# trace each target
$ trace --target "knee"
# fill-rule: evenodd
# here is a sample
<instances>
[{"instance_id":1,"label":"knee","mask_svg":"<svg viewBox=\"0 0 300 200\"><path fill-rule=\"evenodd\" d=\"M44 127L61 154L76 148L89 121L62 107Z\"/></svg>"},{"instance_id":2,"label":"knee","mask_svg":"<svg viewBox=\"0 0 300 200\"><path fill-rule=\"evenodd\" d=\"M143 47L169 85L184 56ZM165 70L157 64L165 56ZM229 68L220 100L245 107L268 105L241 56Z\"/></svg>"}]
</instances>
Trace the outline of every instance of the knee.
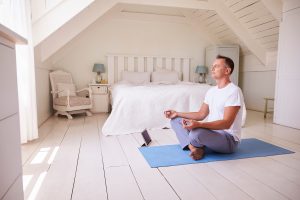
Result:
<instances>
[{"instance_id":1,"label":"knee","mask_svg":"<svg viewBox=\"0 0 300 200\"><path fill-rule=\"evenodd\" d=\"M190 144L191 144L196 147L200 147L204 145L202 140L203 136L203 134L204 130L199 128L197 129L195 129L190 132L188 138L189 136L189 140Z\"/></svg>"},{"instance_id":2,"label":"knee","mask_svg":"<svg viewBox=\"0 0 300 200\"><path fill-rule=\"evenodd\" d=\"M190 141L199 141L206 133L206 129L198 128L196 129L194 129L190 131L189 136Z\"/></svg>"},{"instance_id":3,"label":"knee","mask_svg":"<svg viewBox=\"0 0 300 200\"><path fill-rule=\"evenodd\" d=\"M171 119L170 124L172 125L176 124L181 123L182 118L181 117L178 117Z\"/></svg>"}]
</instances>

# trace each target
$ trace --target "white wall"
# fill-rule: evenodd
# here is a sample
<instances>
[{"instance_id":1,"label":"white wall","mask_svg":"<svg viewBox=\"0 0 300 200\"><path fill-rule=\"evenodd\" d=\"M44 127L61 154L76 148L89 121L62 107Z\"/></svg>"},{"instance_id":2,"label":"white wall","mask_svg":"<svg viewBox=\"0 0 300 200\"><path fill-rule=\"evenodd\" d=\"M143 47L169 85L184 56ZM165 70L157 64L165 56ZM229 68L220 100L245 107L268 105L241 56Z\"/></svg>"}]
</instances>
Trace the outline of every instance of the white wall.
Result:
<instances>
[{"instance_id":1,"label":"white wall","mask_svg":"<svg viewBox=\"0 0 300 200\"><path fill-rule=\"evenodd\" d=\"M53 112L52 111L51 105L52 101L51 100L52 96L50 95L50 91L49 86L50 88L49 77L49 70L44 68L38 67L36 67L36 80L37 100L37 114L38 124L39 126L51 116Z\"/></svg>"},{"instance_id":2,"label":"white wall","mask_svg":"<svg viewBox=\"0 0 300 200\"><path fill-rule=\"evenodd\" d=\"M204 64L204 59L205 47L209 45L207 41L188 24L171 22L165 20L157 21L127 20L114 17L99 18L99 19L43 63L41 61L41 55L44 49L43 43L35 47L37 100L38 120L38 124L41 125L53 113L52 108L52 99L50 92L49 73L51 69L62 69L72 73L74 81L78 88L86 87L89 82L96 76L92 71L93 63L103 63L107 66L105 55L109 53L120 53L144 55L187 56L192 57L191 66L191 80L194 80L194 67L199 64ZM103 77L107 80L107 70Z\"/></svg>"},{"instance_id":3,"label":"white wall","mask_svg":"<svg viewBox=\"0 0 300 200\"><path fill-rule=\"evenodd\" d=\"M192 57L192 73L196 64L204 64L204 49L208 44L189 24L161 21L145 21L110 18L111 19L99 19L69 43L51 57L47 62L51 64L53 68L61 68L72 73L75 83L80 87L85 87L93 79L95 75L92 71L93 64L97 62L107 64L105 54L112 53L146 55L182 56L187 56ZM103 77L107 80L107 70ZM193 78L193 72L190 77Z\"/></svg>"},{"instance_id":4,"label":"white wall","mask_svg":"<svg viewBox=\"0 0 300 200\"><path fill-rule=\"evenodd\" d=\"M300 129L300 104L299 106L300 96L299 90L300 80L299 76L300 72L300 61L299 57L300 47L300 37L299 39L300 31L300 1L292 0L285 0L284 3L283 13L283 17L280 28L279 46L278 61L278 70L276 76L276 92L275 99L274 122L279 124L296 128Z\"/></svg>"},{"instance_id":5,"label":"white wall","mask_svg":"<svg viewBox=\"0 0 300 200\"><path fill-rule=\"evenodd\" d=\"M264 110L264 97L270 97L274 98L275 88L276 64L276 52L270 52L267 56L267 64L263 65L253 54L243 56L242 55L240 65L241 63L239 84L243 91L245 102L247 109L262 111Z\"/></svg>"},{"instance_id":6,"label":"white wall","mask_svg":"<svg viewBox=\"0 0 300 200\"><path fill-rule=\"evenodd\" d=\"M49 77L50 67L49 63L43 63L39 62L40 60L40 51L39 47L35 47L35 64L36 70L35 68L36 80L36 92L37 112L37 116L38 124L39 126L51 116L53 112L52 107L52 97L50 93L50 82Z\"/></svg>"}]
</instances>

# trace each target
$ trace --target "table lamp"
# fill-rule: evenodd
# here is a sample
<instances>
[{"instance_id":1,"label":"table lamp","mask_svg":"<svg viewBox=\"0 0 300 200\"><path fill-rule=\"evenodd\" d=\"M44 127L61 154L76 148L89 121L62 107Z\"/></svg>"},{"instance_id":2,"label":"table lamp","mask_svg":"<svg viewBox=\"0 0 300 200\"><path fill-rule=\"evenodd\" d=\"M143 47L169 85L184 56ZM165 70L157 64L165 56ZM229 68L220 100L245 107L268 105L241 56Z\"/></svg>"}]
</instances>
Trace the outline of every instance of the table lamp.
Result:
<instances>
[{"instance_id":1,"label":"table lamp","mask_svg":"<svg viewBox=\"0 0 300 200\"><path fill-rule=\"evenodd\" d=\"M101 73L104 73L105 71L104 64L96 64L98 63L94 64L93 71L94 72L96 72L97 73L96 78L96 83L101 83L102 77L101 78Z\"/></svg>"},{"instance_id":2,"label":"table lamp","mask_svg":"<svg viewBox=\"0 0 300 200\"><path fill-rule=\"evenodd\" d=\"M196 68L195 73L199 74L200 75L199 78L199 83L206 83L206 75L208 71L207 67L205 66L198 65Z\"/></svg>"}]
</instances>

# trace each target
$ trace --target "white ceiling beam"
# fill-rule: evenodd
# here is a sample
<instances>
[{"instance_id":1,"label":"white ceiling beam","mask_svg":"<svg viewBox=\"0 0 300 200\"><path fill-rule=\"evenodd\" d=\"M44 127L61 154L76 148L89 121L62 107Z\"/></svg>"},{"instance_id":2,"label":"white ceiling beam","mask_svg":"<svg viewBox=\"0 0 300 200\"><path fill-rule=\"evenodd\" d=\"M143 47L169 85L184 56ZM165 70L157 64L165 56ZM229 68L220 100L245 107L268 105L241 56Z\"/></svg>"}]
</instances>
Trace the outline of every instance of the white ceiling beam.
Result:
<instances>
[{"instance_id":1,"label":"white ceiling beam","mask_svg":"<svg viewBox=\"0 0 300 200\"><path fill-rule=\"evenodd\" d=\"M181 23L185 23L186 25L186 21L185 17L176 16L172 16L156 14L141 13L127 12L122 11L122 12L115 13L115 14L111 16L117 19L123 19L134 20L138 20L159 22L163 21L166 22Z\"/></svg>"},{"instance_id":2,"label":"white ceiling beam","mask_svg":"<svg viewBox=\"0 0 300 200\"><path fill-rule=\"evenodd\" d=\"M210 4L206 1L192 0L118 0L119 3L123 3L136 4L143 5L162 6L171 7L184 8L197 9L201 9L212 10L213 9Z\"/></svg>"},{"instance_id":3,"label":"white ceiling beam","mask_svg":"<svg viewBox=\"0 0 300 200\"><path fill-rule=\"evenodd\" d=\"M40 43L41 55L41 61L44 62L57 51L78 35L90 25L102 16L109 10L116 5L116 0L97 0L90 6L83 11L78 14L65 24L59 29L46 38L43 42Z\"/></svg>"},{"instance_id":4,"label":"white ceiling beam","mask_svg":"<svg viewBox=\"0 0 300 200\"><path fill-rule=\"evenodd\" d=\"M94 0L77 1L69 0L68 1L64 1L62 2L54 8L49 10L50 11L45 11L44 15L37 20L36 20L32 23L32 27L33 41L34 46L38 45L40 43L50 35L53 33L74 17L80 12L93 3Z\"/></svg>"},{"instance_id":5,"label":"white ceiling beam","mask_svg":"<svg viewBox=\"0 0 300 200\"><path fill-rule=\"evenodd\" d=\"M273 16L274 17L276 18L279 23L281 20L283 4L281 0L261 0L263 4L264 4L266 9L268 9Z\"/></svg>"},{"instance_id":6,"label":"white ceiling beam","mask_svg":"<svg viewBox=\"0 0 300 200\"><path fill-rule=\"evenodd\" d=\"M231 11L222 1L218 0L209 0L209 2L214 8L217 13L220 17L231 29L237 36L247 47L265 66L266 60L266 51L263 46L260 45L257 40L255 40L252 36L243 26L234 15Z\"/></svg>"}]
</instances>

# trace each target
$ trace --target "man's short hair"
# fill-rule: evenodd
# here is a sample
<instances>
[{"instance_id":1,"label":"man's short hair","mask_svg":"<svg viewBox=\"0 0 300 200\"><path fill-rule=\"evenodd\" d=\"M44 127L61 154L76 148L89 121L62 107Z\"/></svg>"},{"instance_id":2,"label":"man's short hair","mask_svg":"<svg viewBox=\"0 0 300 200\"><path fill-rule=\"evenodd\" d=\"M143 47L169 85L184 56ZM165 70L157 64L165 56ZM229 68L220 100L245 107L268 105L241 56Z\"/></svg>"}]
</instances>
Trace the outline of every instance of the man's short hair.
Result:
<instances>
[{"instance_id":1,"label":"man's short hair","mask_svg":"<svg viewBox=\"0 0 300 200\"><path fill-rule=\"evenodd\" d=\"M217 55L216 59L224 59L225 63L231 70L230 74L232 74L232 73L234 69L234 63L232 59L228 57L220 55Z\"/></svg>"}]
</instances>

